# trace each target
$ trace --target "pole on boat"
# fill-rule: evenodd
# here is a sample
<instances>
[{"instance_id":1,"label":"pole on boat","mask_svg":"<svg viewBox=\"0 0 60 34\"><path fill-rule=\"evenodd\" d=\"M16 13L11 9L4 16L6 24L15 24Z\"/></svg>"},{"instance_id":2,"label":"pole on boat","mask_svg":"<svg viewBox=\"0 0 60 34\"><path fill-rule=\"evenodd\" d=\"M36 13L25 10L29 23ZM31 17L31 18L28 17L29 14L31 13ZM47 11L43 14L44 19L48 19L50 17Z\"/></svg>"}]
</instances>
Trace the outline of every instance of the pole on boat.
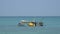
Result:
<instances>
[{"instance_id":1,"label":"pole on boat","mask_svg":"<svg viewBox=\"0 0 60 34\"><path fill-rule=\"evenodd\" d=\"M43 19L45 18L42 18L39 23L39 26L43 26Z\"/></svg>"}]
</instances>

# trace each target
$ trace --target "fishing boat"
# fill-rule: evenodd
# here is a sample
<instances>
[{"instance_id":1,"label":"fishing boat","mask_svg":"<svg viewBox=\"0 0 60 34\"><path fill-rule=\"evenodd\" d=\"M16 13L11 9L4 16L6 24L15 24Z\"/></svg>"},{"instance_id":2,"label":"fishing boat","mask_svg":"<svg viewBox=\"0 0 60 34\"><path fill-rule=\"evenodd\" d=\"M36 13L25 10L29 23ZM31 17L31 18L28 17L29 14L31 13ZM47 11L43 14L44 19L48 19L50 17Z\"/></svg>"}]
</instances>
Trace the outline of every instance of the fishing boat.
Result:
<instances>
[{"instance_id":1,"label":"fishing boat","mask_svg":"<svg viewBox=\"0 0 60 34\"><path fill-rule=\"evenodd\" d=\"M20 24L19 22L18 25L19 26L24 26L22 25L27 24L27 26L31 27L42 26L43 26L43 22L41 22L29 21L29 22L25 20L21 20Z\"/></svg>"}]
</instances>

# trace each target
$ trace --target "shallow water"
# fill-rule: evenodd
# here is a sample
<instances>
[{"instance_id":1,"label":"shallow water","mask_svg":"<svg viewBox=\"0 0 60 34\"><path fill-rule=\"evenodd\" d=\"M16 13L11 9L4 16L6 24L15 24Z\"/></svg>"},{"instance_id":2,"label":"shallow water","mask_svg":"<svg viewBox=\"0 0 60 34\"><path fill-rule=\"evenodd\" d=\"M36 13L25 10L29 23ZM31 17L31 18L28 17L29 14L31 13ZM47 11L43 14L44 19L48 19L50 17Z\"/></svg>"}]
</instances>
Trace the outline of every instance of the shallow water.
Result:
<instances>
[{"instance_id":1,"label":"shallow water","mask_svg":"<svg viewBox=\"0 0 60 34\"><path fill-rule=\"evenodd\" d=\"M52 17L53 16L48 17L50 16L46 17L39 17L41 16L37 17L39 16L35 17L29 16L30 17L26 16L27 17L19 16L0 16L0 34L60 34L60 16L56 16ZM37 23L38 22L43 21L44 25L43 27L39 26L35 27L30 27L26 26L28 25L19 27L18 28L17 23L21 22L19 21L24 19L25 20L31 21L35 19Z\"/></svg>"}]
</instances>

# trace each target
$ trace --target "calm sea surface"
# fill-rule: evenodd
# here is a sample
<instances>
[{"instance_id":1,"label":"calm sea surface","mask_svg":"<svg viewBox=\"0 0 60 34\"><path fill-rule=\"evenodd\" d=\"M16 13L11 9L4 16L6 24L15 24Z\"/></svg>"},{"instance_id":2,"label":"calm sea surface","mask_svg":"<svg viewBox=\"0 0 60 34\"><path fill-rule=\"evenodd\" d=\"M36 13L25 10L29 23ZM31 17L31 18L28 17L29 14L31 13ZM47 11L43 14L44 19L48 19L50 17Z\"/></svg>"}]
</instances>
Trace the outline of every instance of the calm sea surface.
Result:
<instances>
[{"instance_id":1,"label":"calm sea surface","mask_svg":"<svg viewBox=\"0 0 60 34\"><path fill-rule=\"evenodd\" d=\"M60 16L49 16L45 17L35 16L37 17L29 16L0 16L0 34L60 34ZM37 23L38 22L42 21L44 25L43 27L39 26L34 27L30 27L26 25L27 26L22 26L18 27L17 24L22 20L33 21L34 19Z\"/></svg>"}]
</instances>

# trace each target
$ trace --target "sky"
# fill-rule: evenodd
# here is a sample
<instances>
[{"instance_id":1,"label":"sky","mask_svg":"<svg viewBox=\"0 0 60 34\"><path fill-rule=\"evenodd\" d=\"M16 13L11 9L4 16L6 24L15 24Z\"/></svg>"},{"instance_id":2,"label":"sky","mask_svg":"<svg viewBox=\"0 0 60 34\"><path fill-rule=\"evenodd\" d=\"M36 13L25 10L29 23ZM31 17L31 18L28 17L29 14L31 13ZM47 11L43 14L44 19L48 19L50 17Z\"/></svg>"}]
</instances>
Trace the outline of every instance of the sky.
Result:
<instances>
[{"instance_id":1,"label":"sky","mask_svg":"<svg viewBox=\"0 0 60 34\"><path fill-rule=\"evenodd\" d=\"M0 16L60 16L60 0L0 0Z\"/></svg>"}]
</instances>

